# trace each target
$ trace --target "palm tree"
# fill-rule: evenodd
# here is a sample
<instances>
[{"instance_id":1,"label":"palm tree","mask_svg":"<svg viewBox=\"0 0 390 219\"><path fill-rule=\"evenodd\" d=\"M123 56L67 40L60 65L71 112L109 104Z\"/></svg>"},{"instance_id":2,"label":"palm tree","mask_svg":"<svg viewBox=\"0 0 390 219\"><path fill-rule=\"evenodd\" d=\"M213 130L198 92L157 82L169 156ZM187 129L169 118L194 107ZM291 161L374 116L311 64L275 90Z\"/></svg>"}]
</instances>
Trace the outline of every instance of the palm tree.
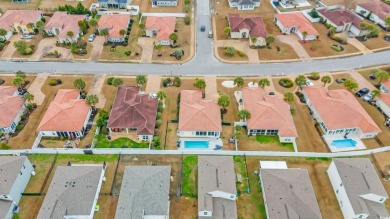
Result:
<instances>
[{"instance_id":1,"label":"palm tree","mask_svg":"<svg viewBox=\"0 0 390 219\"><path fill-rule=\"evenodd\" d=\"M324 76L321 78L321 82L325 83L324 84L324 87L327 83L331 83L332 80L330 76Z\"/></svg>"},{"instance_id":2,"label":"palm tree","mask_svg":"<svg viewBox=\"0 0 390 219\"><path fill-rule=\"evenodd\" d=\"M328 30L329 36L331 36L335 34L337 30L336 28L332 26L332 28L331 26Z\"/></svg>"},{"instance_id":3,"label":"palm tree","mask_svg":"<svg viewBox=\"0 0 390 219\"><path fill-rule=\"evenodd\" d=\"M302 89L302 86L305 85L307 80L305 76L303 75L298 75L298 76L295 80L296 85L301 89Z\"/></svg>"},{"instance_id":4,"label":"palm tree","mask_svg":"<svg viewBox=\"0 0 390 219\"><path fill-rule=\"evenodd\" d=\"M72 31L69 31L65 34L71 38L73 38L74 34Z\"/></svg>"},{"instance_id":5,"label":"palm tree","mask_svg":"<svg viewBox=\"0 0 390 219\"><path fill-rule=\"evenodd\" d=\"M231 32L231 28L229 27L225 27L224 30L224 32L227 36L228 39Z\"/></svg>"},{"instance_id":6,"label":"palm tree","mask_svg":"<svg viewBox=\"0 0 390 219\"><path fill-rule=\"evenodd\" d=\"M245 83L243 78L241 76L237 76L234 80L234 85L238 85L236 86L240 87L244 86Z\"/></svg>"},{"instance_id":7,"label":"palm tree","mask_svg":"<svg viewBox=\"0 0 390 219\"><path fill-rule=\"evenodd\" d=\"M89 95L86 97L86 103L94 108L95 106L99 101L99 99L97 95L93 94Z\"/></svg>"},{"instance_id":8,"label":"palm tree","mask_svg":"<svg viewBox=\"0 0 390 219\"><path fill-rule=\"evenodd\" d=\"M126 35L127 31L125 29L121 29L119 32L119 33L122 37L122 38Z\"/></svg>"},{"instance_id":9,"label":"palm tree","mask_svg":"<svg viewBox=\"0 0 390 219\"><path fill-rule=\"evenodd\" d=\"M378 85L379 85L383 82L381 81L385 81L389 79L389 73L387 71L381 70L380 71L376 71L374 74L376 78L377 77L379 80Z\"/></svg>"},{"instance_id":10,"label":"palm tree","mask_svg":"<svg viewBox=\"0 0 390 219\"><path fill-rule=\"evenodd\" d=\"M206 85L206 82L202 79L196 79L195 83L195 87L202 90L205 89Z\"/></svg>"},{"instance_id":11,"label":"palm tree","mask_svg":"<svg viewBox=\"0 0 390 219\"><path fill-rule=\"evenodd\" d=\"M266 43L267 46L271 44L271 43L275 41L275 38L271 35L267 35L265 39Z\"/></svg>"},{"instance_id":12,"label":"palm tree","mask_svg":"<svg viewBox=\"0 0 390 219\"><path fill-rule=\"evenodd\" d=\"M304 31L302 32L303 40L306 41L306 37L308 34L308 32L306 31Z\"/></svg>"},{"instance_id":13,"label":"palm tree","mask_svg":"<svg viewBox=\"0 0 390 219\"><path fill-rule=\"evenodd\" d=\"M344 84L345 88L349 90L349 91L353 91L357 89L358 87L358 86L357 82L356 82L352 80L349 79L345 81Z\"/></svg>"},{"instance_id":14,"label":"palm tree","mask_svg":"<svg viewBox=\"0 0 390 219\"><path fill-rule=\"evenodd\" d=\"M41 21L37 21L36 24L37 29L38 27L39 32L43 34L44 24L44 22L40 20Z\"/></svg>"},{"instance_id":15,"label":"palm tree","mask_svg":"<svg viewBox=\"0 0 390 219\"><path fill-rule=\"evenodd\" d=\"M97 21L94 19L90 19L88 23L89 25L95 27L93 26L97 26Z\"/></svg>"},{"instance_id":16,"label":"palm tree","mask_svg":"<svg viewBox=\"0 0 390 219\"><path fill-rule=\"evenodd\" d=\"M270 86L270 82L267 78L263 78L259 80L258 85L263 88L266 86Z\"/></svg>"},{"instance_id":17,"label":"palm tree","mask_svg":"<svg viewBox=\"0 0 390 219\"><path fill-rule=\"evenodd\" d=\"M169 39L173 41L175 41L179 38L178 37L176 33L172 33L169 35Z\"/></svg>"},{"instance_id":18,"label":"palm tree","mask_svg":"<svg viewBox=\"0 0 390 219\"><path fill-rule=\"evenodd\" d=\"M251 117L251 115L249 111L244 109L240 110L238 113L238 117L240 120L244 120L245 121Z\"/></svg>"},{"instance_id":19,"label":"palm tree","mask_svg":"<svg viewBox=\"0 0 390 219\"><path fill-rule=\"evenodd\" d=\"M359 28L364 30L367 29L368 25L368 24L364 22L360 22L362 23L359 23Z\"/></svg>"},{"instance_id":20,"label":"palm tree","mask_svg":"<svg viewBox=\"0 0 390 219\"><path fill-rule=\"evenodd\" d=\"M7 35L7 31L5 29L1 28L0 29L0 35L2 39L3 37L4 40L2 41L5 41L5 37Z\"/></svg>"},{"instance_id":21,"label":"palm tree","mask_svg":"<svg viewBox=\"0 0 390 219\"><path fill-rule=\"evenodd\" d=\"M107 41L107 37L109 34L109 33L108 29L104 28L105 29L101 29L99 32L100 35L105 37L106 42Z\"/></svg>"},{"instance_id":22,"label":"palm tree","mask_svg":"<svg viewBox=\"0 0 390 219\"><path fill-rule=\"evenodd\" d=\"M76 79L73 83L74 87L79 89L81 93L83 91L86 85L85 81L83 79L80 78Z\"/></svg>"},{"instance_id":23,"label":"palm tree","mask_svg":"<svg viewBox=\"0 0 390 219\"><path fill-rule=\"evenodd\" d=\"M159 44L155 44L154 47L158 52L160 55L162 47L160 44Z\"/></svg>"},{"instance_id":24,"label":"palm tree","mask_svg":"<svg viewBox=\"0 0 390 219\"><path fill-rule=\"evenodd\" d=\"M288 92L284 94L284 100L287 102L292 102L294 99L294 94L290 92Z\"/></svg>"},{"instance_id":25,"label":"palm tree","mask_svg":"<svg viewBox=\"0 0 390 219\"><path fill-rule=\"evenodd\" d=\"M23 78L19 77L15 77L13 80L13 84L18 86L18 90L21 90L21 84L22 86L25 82L25 80Z\"/></svg>"},{"instance_id":26,"label":"palm tree","mask_svg":"<svg viewBox=\"0 0 390 219\"><path fill-rule=\"evenodd\" d=\"M123 84L123 80L120 78L114 78L111 83L114 87L118 87Z\"/></svg>"},{"instance_id":27,"label":"palm tree","mask_svg":"<svg viewBox=\"0 0 390 219\"><path fill-rule=\"evenodd\" d=\"M31 103L34 99L34 95L30 93L26 93L23 98L24 98L24 100L28 102L30 105Z\"/></svg>"},{"instance_id":28,"label":"palm tree","mask_svg":"<svg viewBox=\"0 0 390 219\"><path fill-rule=\"evenodd\" d=\"M251 40L252 44L255 45L257 41L257 38L256 37L252 37Z\"/></svg>"},{"instance_id":29,"label":"palm tree","mask_svg":"<svg viewBox=\"0 0 390 219\"><path fill-rule=\"evenodd\" d=\"M142 87L146 82L146 76L144 75L137 75L136 78L136 82L138 86Z\"/></svg>"},{"instance_id":30,"label":"palm tree","mask_svg":"<svg viewBox=\"0 0 390 219\"><path fill-rule=\"evenodd\" d=\"M165 103L166 93L164 91L160 90L159 92L158 90L157 96L159 100L162 100L163 104L163 108L165 108Z\"/></svg>"},{"instance_id":31,"label":"palm tree","mask_svg":"<svg viewBox=\"0 0 390 219\"><path fill-rule=\"evenodd\" d=\"M222 94L218 99L218 104L222 109L222 113L225 113L226 112L226 108L230 105L230 100L229 96L228 96L224 94Z\"/></svg>"},{"instance_id":32,"label":"palm tree","mask_svg":"<svg viewBox=\"0 0 390 219\"><path fill-rule=\"evenodd\" d=\"M372 96L371 100L375 100L376 97L380 95L380 91L378 90L372 90L371 94Z\"/></svg>"}]
</instances>

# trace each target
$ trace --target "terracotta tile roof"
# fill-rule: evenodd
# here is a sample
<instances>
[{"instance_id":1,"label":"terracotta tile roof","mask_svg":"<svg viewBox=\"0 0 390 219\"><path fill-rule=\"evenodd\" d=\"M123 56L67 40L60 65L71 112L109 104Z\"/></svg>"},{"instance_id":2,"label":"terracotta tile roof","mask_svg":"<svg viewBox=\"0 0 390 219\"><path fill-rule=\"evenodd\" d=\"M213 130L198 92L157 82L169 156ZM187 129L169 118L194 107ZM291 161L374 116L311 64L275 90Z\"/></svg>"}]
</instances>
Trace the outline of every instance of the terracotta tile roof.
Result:
<instances>
[{"instance_id":1,"label":"terracotta tile roof","mask_svg":"<svg viewBox=\"0 0 390 219\"><path fill-rule=\"evenodd\" d=\"M348 9L344 9L328 10L325 8L317 11L321 14L327 19L329 20L338 26L342 26L346 23L350 23L350 22L356 27L359 29L359 24L364 20L349 10Z\"/></svg>"},{"instance_id":2,"label":"terracotta tile roof","mask_svg":"<svg viewBox=\"0 0 390 219\"><path fill-rule=\"evenodd\" d=\"M264 89L256 87L246 87L242 88L243 104L245 109L251 113L251 118L247 120L247 125L248 129L264 129L279 130L279 135L283 137L297 137L298 135L293 119L291 115L290 108L288 104L281 98L277 96L266 95Z\"/></svg>"},{"instance_id":3,"label":"terracotta tile roof","mask_svg":"<svg viewBox=\"0 0 390 219\"><path fill-rule=\"evenodd\" d=\"M365 133L372 133L381 132L381 130L369 115L355 98L353 94L345 89L333 90L327 91L323 86L319 85L320 86L305 86L303 89L306 94L313 105L319 114L321 118L329 130L332 130L348 128L358 127Z\"/></svg>"},{"instance_id":4,"label":"terracotta tile roof","mask_svg":"<svg viewBox=\"0 0 390 219\"><path fill-rule=\"evenodd\" d=\"M0 28L2 28L8 31L14 26L14 23L19 23L25 25L29 24L30 23L35 23L39 17L40 17L43 12L42 11L30 10L7 10L0 18Z\"/></svg>"},{"instance_id":5,"label":"terracotta tile roof","mask_svg":"<svg viewBox=\"0 0 390 219\"><path fill-rule=\"evenodd\" d=\"M169 35L174 32L175 28L176 17L172 16L162 17L148 16L146 22L145 28L148 29L154 29L158 31L157 34L156 39L159 40L169 40Z\"/></svg>"},{"instance_id":6,"label":"terracotta tile roof","mask_svg":"<svg viewBox=\"0 0 390 219\"><path fill-rule=\"evenodd\" d=\"M15 118L22 107L24 103L24 100L18 96L13 96L17 89L17 87L7 86L0 86L0 127L10 127Z\"/></svg>"},{"instance_id":7,"label":"terracotta tile roof","mask_svg":"<svg viewBox=\"0 0 390 219\"><path fill-rule=\"evenodd\" d=\"M60 38L68 38L70 37L66 35L68 31L72 31L75 36L80 30L78 23L80 21L84 20L86 16L84 15L71 15L66 13L68 12L55 12L54 14L45 27L45 29L60 28L62 29L59 35L57 36Z\"/></svg>"},{"instance_id":8,"label":"terracotta tile roof","mask_svg":"<svg viewBox=\"0 0 390 219\"><path fill-rule=\"evenodd\" d=\"M370 1L358 4L361 7L366 9L379 17L383 20L388 16L390 16L390 5L387 4L379 0L372 0L374 1Z\"/></svg>"},{"instance_id":9,"label":"terracotta tile roof","mask_svg":"<svg viewBox=\"0 0 390 219\"><path fill-rule=\"evenodd\" d=\"M279 14L275 14L275 17L281 22L284 27L297 27L300 32L302 33L306 31L308 34L309 35L319 35L319 34L309 21L299 12L295 12L297 13L289 13Z\"/></svg>"},{"instance_id":10,"label":"terracotta tile roof","mask_svg":"<svg viewBox=\"0 0 390 219\"><path fill-rule=\"evenodd\" d=\"M221 132L222 130L221 117L220 112L220 108L214 101L210 100L206 100L202 99L202 92L198 90L181 90L180 104L179 125L179 131L216 131Z\"/></svg>"},{"instance_id":11,"label":"terracotta tile roof","mask_svg":"<svg viewBox=\"0 0 390 219\"><path fill-rule=\"evenodd\" d=\"M261 17L241 17L240 14L228 14L228 20L230 25L231 31L232 32L238 32L242 29L249 29L250 38L251 37L261 37L265 38L267 34L267 32L265 26Z\"/></svg>"},{"instance_id":12,"label":"terracotta tile roof","mask_svg":"<svg viewBox=\"0 0 390 219\"><path fill-rule=\"evenodd\" d=\"M123 38L123 36L119 34L120 30L123 29L127 30L127 28L130 18L130 16L125 14L106 14L102 15L98 23L98 29L104 28L108 28L109 32L108 38Z\"/></svg>"},{"instance_id":13,"label":"terracotta tile roof","mask_svg":"<svg viewBox=\"0 0 390 219\"><path fill-rule=\"evenodd\" d=\"M390 89L390 78L389 80L385 80L387 81L381 83L381 85L385 86L389 91Z\"/></svg>"},{"instance_id":14,"label":"terracotta tile roof","mask_svg":"<svg viewBox=\"0 0 390 219\"><path fill-rule=\"evenodd\" d=\"M137 128L137 135L154 135L155 123L157 114L158 100L156 99L150 98L148 94L139 94L140 88L135 86L123 86L118 88L112 109L110 115L108 123L109 128Z\"/></svg>"},{"instance_id":15,"label":"terracotta tile roof","mask_svg":"<svg viewBox=\"0 0 390 219\"><path fill-rule=\"evenodd\" d=\"M380 95L380 99L389 107L390 107L390 93L381 93Z\"/></svg>"},{"instance_id":16,"label":"terracotta tile roof","mask_svg":"<svg viewBox=\"0 0 390 219\"><path fill-rule=\"evenodd\" d=\"M59 89L54 99L50 104L37 129L39 131L81 131L89 111L90 107L84 99L76 99L79 95L79 90L75 89Z\"/></svg>"}]
</instances>

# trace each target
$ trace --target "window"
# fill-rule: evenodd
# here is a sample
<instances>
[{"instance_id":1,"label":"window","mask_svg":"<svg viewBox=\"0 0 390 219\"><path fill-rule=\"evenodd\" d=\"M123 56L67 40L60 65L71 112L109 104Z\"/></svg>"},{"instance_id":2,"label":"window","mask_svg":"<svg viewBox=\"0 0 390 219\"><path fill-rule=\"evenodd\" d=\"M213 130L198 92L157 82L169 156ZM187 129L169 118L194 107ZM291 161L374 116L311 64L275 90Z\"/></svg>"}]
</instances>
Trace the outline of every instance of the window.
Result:
<instances>
[{"instance_id":1,"label":"window","mask_svg":"<svg viewBox=\"0 0 390 219\"><path fill-rule=\"evenodd\" d=\"M278 134L278 130L267 130L267 135L277 135Z\"/></svg>"},{"instance_id":2,"label":"window","mask_svg":"<svg viewBox=\"0 0 390 219\"><path fill-rule=\"evenodd\" d=\"M378 201L383 202L384 198L382 198Z\"/></svg>"},{"instance_id":3,"label":"window","mask_svg":"<svg viewBox=\"0 0 390 219\"><path fill-rule=\"evenodd\" d=\"M145 135L143 136L143 140L148 140L149 138L149 136Z\"/></svg>"},{"instance_id":4,"label":"window","mask_svg":"<svg viewBox=\"0 0 390 219\"><path fill-rule=\"evenodd\" d=\"M20 170L20 175L22 175L23 174Z\"/></svg>"},{"instance_id":5,"label":"window","mask_svg":"<svg viewBox=\"0 0 390 219\"><path fill-rule=\"evenodd\" d=\"M343 183L340 183L340 187L343 187Z\"/></svg>"},{"instance_id":6,"label":"window","mask_svg":"<svg viewBox=\"0 0 390 219\"><path fill-rule=\"evenodd\" d=\"M339 192L338 188L336 191L336 194L340 193Z\"/></svg>"},{"instance_id":7,"label":"window","mask_svg":"<svg viewBox=\"0 0 390 219\"><path fill-rule=\"evenodd\" d=\"M363 215L360 215L359 218L363 218Z\"/></svg>"},{"instance_id":8,"label":"window","mask_svg":"<svg viewBox=\"0 0 390 219\"><path fill-rule=\"evenodd\" d=\"M23 167L24 170L26 168L24 164Z\"/></svg>"}]
</instances>

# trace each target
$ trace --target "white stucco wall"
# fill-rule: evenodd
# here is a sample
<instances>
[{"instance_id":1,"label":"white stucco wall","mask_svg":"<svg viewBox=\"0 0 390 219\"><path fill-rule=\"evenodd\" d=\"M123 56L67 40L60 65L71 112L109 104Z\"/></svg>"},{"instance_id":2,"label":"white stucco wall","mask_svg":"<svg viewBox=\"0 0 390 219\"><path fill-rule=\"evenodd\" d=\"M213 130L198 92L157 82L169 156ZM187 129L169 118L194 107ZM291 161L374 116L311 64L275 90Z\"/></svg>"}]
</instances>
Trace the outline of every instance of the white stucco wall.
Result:
<instances>
[{"instance_id":1,"label":"white stucco wall","mask_svg":"<svg viewBox=\"0 0 390 219\"><path fill-rule=\"evenodd\" d=\"M384 21L377 15L373 13L372 12L369 18L369 19L375 23L376 23L382 26L382 27L386 27L386 25ZM369 15L370 11L358 5L357 5L355 9L355 11L365 17L367 17ZM361 13L364 12L366 13ZM390 13L389 14L390 16Z\"/></svg>"},{"instance_id":2,"label":"white stucco wall","mask_svg":"<svg viewBox=\"0 0 390 219\"><path fill-rule=\"evenodd\" d=\"M212 136L206 135L198 136L196 135L196 131L178 131L177 133L178 137L197 137L201 138L214 137L220 137L220 135L221 133L217 131L206 131L209 132L217 132L217 134L215 135L210 135Z\"/></svg>"},{"instance_id":3,"label":"white stucco wall","mask_svg":"<svg viewBox=\"0 0 390 219\"><path fill-rule=\"evenodd\" d=\"M390 117L390 106L385 103L385 102L380 99L379 98L376 102L376 104L383 112L387 117Z\"/></svg>"}]
</instances>

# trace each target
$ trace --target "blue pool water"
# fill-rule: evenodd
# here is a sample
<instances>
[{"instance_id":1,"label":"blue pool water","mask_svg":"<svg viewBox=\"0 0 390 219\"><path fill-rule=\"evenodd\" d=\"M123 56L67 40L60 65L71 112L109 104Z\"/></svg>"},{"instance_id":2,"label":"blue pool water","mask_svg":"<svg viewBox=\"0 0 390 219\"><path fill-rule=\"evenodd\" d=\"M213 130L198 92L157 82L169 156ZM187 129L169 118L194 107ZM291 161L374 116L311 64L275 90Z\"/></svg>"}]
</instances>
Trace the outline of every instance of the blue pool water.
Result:
<instances>
[{"instance_id":1,"label":"blue pool water","mask_svg":"<svg viewBox=\"0 0 390 219\"><path fill-rule=\"evenodd\" d=\"M357 142L351 139L343 139L341 140L333 140L332 144L331 145L337 148L342 148L355 147L357 143L355 143Z\"/></svg>"},{"instance_id":2,"label":"blue pool water","mask_svg":"<svg viewBox=\"0 0 390 219\"><path fill-rule=\"evenodd\" d=\"M205 149L209 148L209 142L207 141L185 141L184 144L184 148L191 149Z\"/></svg>"}]
</instances>

